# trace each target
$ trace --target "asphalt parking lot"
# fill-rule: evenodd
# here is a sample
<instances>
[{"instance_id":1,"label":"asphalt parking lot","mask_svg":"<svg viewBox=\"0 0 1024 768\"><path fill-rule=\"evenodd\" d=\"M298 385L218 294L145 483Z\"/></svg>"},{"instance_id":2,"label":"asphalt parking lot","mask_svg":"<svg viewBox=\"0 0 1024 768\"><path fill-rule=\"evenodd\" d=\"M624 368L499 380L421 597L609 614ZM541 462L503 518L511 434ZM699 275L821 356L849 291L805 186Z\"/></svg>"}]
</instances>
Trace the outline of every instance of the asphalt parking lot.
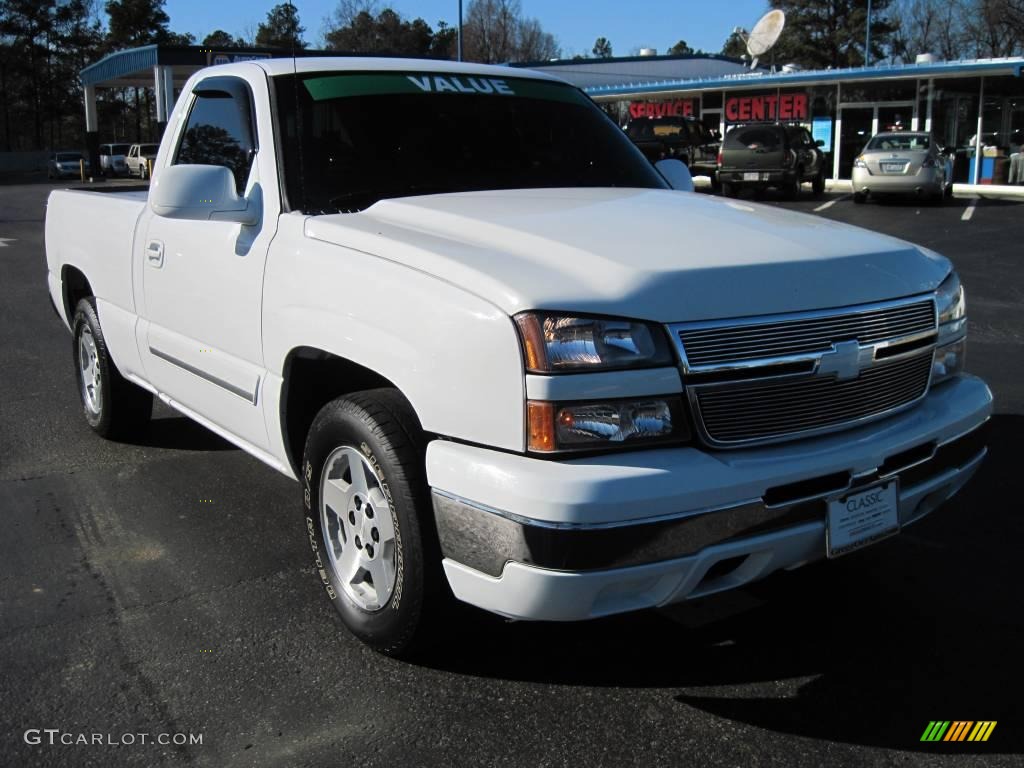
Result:
<instances>
[{"instance_id":1,"label":"asphalt parking lot","mask_svg":"<svg viewBox=\"0 0 1024 768\"><path fill-rule=\"evenodd\" d=\"M93 436L81 415L73 379L70 338L46 298L43 217L48 184L0 186L0 516L0 765L408 766L927 765L1020 765L1024 751L1023 666L1024 612L1019 561L1024 525L1019 441L1024 421L1024 203L956 199L935 208L907 203L856 205L842 193L784 203L767 193L761 201L887 232L951 256L965 281L971 327L968 368L988 380L997 400L988 460L972 483L953 502L903 534L850 557L780 575L744 592L673 609L567 626L510 623L469 610L457 614L448 643L419 665L382 658L340 630L313 577L299 509L299 487L193 423L161 407L147 439L139 444L106 443ZM29 729L105 735L178 733L201 734L201 745L29 745L23 735ZM999 723L987 743L922 743L921 734L932 720L994 720Z\"/></svg>"}]
</instances>

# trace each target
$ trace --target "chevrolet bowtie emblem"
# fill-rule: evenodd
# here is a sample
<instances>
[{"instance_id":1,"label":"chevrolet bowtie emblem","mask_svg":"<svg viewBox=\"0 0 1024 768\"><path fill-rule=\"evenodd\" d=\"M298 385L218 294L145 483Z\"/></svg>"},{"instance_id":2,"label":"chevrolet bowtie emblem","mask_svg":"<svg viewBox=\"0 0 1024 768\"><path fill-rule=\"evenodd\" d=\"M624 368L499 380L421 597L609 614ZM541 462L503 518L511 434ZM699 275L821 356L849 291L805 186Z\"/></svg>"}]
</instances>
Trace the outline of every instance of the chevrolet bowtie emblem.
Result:
<instances>
[{"instance_id":1,"label":"chevrolet bowtie emblem","mask_svg":"<svg viewBox=\"0 0 1024 768\"><path fill-rule=\"evenodd\" d=\"M819 376L833 375L839 380L848 380L857 378L860 371L860 346L858 341L852 340L834 344L832 351L824 353L820 359L817 371Z\"/></svg>"}]
</instances>

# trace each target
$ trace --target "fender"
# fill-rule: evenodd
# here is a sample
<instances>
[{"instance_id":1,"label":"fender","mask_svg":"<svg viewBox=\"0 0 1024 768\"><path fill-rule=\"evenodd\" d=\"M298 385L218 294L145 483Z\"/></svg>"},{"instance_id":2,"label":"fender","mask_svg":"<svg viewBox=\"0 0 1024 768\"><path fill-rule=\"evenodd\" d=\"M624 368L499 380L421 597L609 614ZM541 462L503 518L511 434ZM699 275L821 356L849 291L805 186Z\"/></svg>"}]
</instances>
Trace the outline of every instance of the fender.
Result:
<instances>
[{"instance_id":1,"label":"fender","mask_svg":"<svg viewBox=\"0 0 1024 768\"><path fill-rule=\"evenodd\" d=\"M269 371L263 400L269 435L283 435L279 404L288 354L300 347L316 349L355 363L392 382L408 398L426 432L512 451L524 451L525 378L517 333L507 313L488 302L442 280L397 263L345 247L307 238L303 233L305 217L285 215L269 253L264 286L263 325L265 358ZM280 458L287 464L282 440Z\"/></svg>"}]
</instances>

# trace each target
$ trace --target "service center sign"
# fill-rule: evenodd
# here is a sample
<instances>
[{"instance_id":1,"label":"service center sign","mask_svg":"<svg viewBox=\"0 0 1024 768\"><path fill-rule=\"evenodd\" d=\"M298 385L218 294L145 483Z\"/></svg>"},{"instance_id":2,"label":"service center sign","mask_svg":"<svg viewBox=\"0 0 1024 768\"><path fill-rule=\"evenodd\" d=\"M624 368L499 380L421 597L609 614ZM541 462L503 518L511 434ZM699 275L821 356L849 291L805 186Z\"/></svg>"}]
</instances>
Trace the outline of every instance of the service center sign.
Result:
<instances>
[{"instance_id":1,"label":"service center sign","mask_svg":"<svg viewBox=\"0 0 1024 768\"><path fill-rule=\"evenodd\" d=\"M651 118L689 116L694 116L694 99L680 99L679 100L655 102L647 101L634 101L630 103L629 110L632 118Z\"/></svg>"},{"instance_id":2,"label":"service center sign","mask_svg":"<svg viewBox=\"0 0 1024 768\"><path fill-rule=\"evenodd\" d=\"M804 121L808 119L808 97L806 93L778 94L756 96L738 96L727 98L725 102L725 122L774 121Z\"/></svg>"}]
</instances>

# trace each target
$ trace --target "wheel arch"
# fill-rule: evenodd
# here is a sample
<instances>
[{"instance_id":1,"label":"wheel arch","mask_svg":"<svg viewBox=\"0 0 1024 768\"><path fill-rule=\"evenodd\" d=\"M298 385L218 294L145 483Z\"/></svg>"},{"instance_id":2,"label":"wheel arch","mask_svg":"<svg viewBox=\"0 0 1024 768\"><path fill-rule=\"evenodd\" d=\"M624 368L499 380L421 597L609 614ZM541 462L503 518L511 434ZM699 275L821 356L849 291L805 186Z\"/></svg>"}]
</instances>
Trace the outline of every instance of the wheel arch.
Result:
<instances>
[{"instance_id":1,"label":"wheel arch","mask_svg":"<svg viewBox=\"0 0 1024 768\"><path fill-rule=\"evenodd\" d=\"M408 395L389 378L351 359L312 346L299 346L290 350L286 356L282 370L282 388L279 400L279 413L281 433L287 460L297 477L301 477L301 465L306 437L313 420L322 407L333 399L364 390L380 388L392 389L399 393L408 405L411 413L419 417Z\"/></svg>"},{"instance_id":2,"label":"wheel arch","mask_svg":"<svg viewBox=\"0 0 1024 768\"><path fill-rule=\"evenodd\" d=\"M80 300L95 295L93 290L84 272L72 265L66 264L61 267L61 286L64 311L66 320L70 327L73 318L75 308Z\"/></svg>"}]
</instances>

